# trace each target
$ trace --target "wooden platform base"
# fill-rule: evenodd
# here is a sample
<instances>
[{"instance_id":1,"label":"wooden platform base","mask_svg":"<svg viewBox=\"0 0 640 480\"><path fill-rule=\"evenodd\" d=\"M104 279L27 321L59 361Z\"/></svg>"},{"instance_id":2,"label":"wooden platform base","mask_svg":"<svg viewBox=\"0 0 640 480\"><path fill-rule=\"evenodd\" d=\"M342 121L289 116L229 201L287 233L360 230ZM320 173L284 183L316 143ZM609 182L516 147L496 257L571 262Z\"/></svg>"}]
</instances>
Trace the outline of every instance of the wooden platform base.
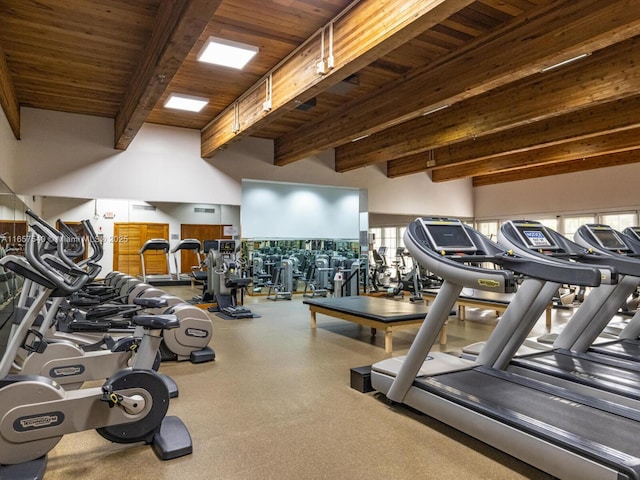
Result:
<instances>
[{"instance_id":1,"label":"wooden platform base","mask_svg":"<svg viewBox=\"0 0 640 480\"><path fill-rule=\"evenodd\" d=\"M385 336L385 353L393 353L393 332L395 331L420 327L426 315L426 308L404 302L377 298L359 296L361 297L346 297L345 300L358 298L362 301L367 300L370 310L377 310L379 319L373 318L363 309L359 311L346 311L350 308L341 308L328 302L326 306L319 302L304 301L309 304L311 319L311 328L315 329L317 325L317 313L351 322L371 328L371 334L375 336L378 330L383 331ZM446 327L440 332L440 343L446 343ZM373 306L370 302L377 302Z\"/></svg>"}]
</instances>

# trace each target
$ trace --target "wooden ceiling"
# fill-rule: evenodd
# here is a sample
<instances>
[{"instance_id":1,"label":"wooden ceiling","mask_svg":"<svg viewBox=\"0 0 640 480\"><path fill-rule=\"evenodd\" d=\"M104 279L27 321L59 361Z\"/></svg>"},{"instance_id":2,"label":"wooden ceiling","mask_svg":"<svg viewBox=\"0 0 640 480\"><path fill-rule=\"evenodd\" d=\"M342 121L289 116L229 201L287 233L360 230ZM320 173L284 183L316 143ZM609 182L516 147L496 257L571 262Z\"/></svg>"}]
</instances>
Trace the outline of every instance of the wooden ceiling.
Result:
<instances>
[{"instance_id":1,"label":"wooden ceiling","mask_svg":"<svg viewBox=\"0 0 640 480\"><path fill-rule=\"evenodd\" d=\"M115 121L114 148L127 149L144 122L149 122L201 130L202 156L207 158L246 135L274 139L274 164L283 166L334 147L336 171L343 172L372 165L382 165L390 178L426 172L437 182L470 177L477 186L624 164L640 161L640 0L277 0L0 0L0 102L15 136L20 138L20 106L110 117ZM200 63L196 57L210 35L260 47L259 52L242 71ZM209 98L209 104L199 113L181 113L162 106L171 92ZM547 68L580 55L584 58L553 68Z\"/></svg>"}]
</instances>

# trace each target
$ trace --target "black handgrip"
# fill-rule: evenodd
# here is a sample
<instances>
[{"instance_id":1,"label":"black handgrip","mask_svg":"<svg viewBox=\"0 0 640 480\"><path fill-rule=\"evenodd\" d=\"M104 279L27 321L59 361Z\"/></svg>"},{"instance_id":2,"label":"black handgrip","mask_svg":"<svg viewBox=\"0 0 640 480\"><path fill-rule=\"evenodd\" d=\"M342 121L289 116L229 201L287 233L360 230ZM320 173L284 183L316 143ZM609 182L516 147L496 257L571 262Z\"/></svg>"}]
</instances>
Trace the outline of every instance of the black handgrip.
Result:
<instances>
[{"instance_id":1,"label":"black handgrip","mask_svg":"<svg viewBox=\"0 0 640 480\"><path fill-rule=\"evenodd\" d=\"M27 209L25 213L32 218L52 232L56 237L60 236L61 234L56 228L47 222L42 218L36 214L31 209Z\"/></svg>"}]
</instances>

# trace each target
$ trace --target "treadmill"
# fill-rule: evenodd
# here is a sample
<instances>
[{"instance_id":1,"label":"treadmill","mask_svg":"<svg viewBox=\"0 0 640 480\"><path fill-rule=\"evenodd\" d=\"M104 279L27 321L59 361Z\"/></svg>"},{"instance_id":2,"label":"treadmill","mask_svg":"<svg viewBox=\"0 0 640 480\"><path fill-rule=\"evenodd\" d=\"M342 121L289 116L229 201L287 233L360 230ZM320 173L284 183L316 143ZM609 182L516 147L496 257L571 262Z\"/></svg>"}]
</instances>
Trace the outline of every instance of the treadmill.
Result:
<instances>
[{"instance_id":1,"label":"treadmill","mask_svg":"<svg viewBox=\"0 0 640 480\"><path fill-rule=\"evenodd\" d=\"M168 240L160 238L153 238L146 241L139 250L138 253L140 256L142 273L139 276L143 282L162 281L171 280L171 272L169 256L170 245ZM162 252L166 258L166 262L167 274L154 274L152 275L148 274L145 262L145 252Z\"/></svg>"},{"instance_id":2,"label":"treadmill","mask_svg":"<svg viewBox=\"0 0 640 480\"><path fill-rule=\"evenodd\" d=\"M613 257L622 257L636 265L635 273L638 283L640 283L640 237L636 237L632 229L625 230L625 233L620 232L607 225L599 224L587 224L578 228L575 237L575 241L604 255L609 255ZM590 346L588 351L636 361L640 361L640 312L637 312L617 334L617 339L608 342ZM578 347L586 341L581 339ZM634 236L628 235L627 230Z\"/></svg>"},{"instance_id":3,"label":"treadmill","mask_svg":"<svg viewBox=\"0 0 640 480\"><path fill-rule=\"evenodd\" d=\"M591 292L548 350L509 359L503 356L498 366L521 375L562 386L571 390L586 393L637 408L636 404L640 399L640 361L592 353L588 351L603 330L617 311L619 306L636 287L640 279L629 274L635 272L640 275L640 263L632 259L622 257L617 258L572 242L553 230L536 221L528 220L511 220L502 225L498 237L499 244L532 261L553 261L570 266L580 263L598 267L603 277L600 287ZM573 283L568 279L563 283Z\"/></svg>"},{"instance_id":4,"label":"treadmill","mask_svg":"<svg viewBox=\"0 0 640 480\"><path fill-rule=\"evenodd\" d=\"M372 365L371 381L373 388L386 395L389 400L403 403L557 477L567 479L640 479L640 446L637 441L640 430L640 416L638 410L511 373L493 366L518 350L517 342L496 328L476 360L472 361L439 352L430 352L462 288L467 287L501 293L517 292L499 322L516 325L512 329L522 340L537 320L536 313L544 311L547 296L554 293L555 283L563 282L570 270L573 285L598 286L602 280L599 269L579 264L562 264L544 259L530 261L506 251L457 219L435 218L420 218L409 224L404 237L405 244L418 263L443 279L443 283L406 356L387 359Z\"/></svg>"}]
</instances>

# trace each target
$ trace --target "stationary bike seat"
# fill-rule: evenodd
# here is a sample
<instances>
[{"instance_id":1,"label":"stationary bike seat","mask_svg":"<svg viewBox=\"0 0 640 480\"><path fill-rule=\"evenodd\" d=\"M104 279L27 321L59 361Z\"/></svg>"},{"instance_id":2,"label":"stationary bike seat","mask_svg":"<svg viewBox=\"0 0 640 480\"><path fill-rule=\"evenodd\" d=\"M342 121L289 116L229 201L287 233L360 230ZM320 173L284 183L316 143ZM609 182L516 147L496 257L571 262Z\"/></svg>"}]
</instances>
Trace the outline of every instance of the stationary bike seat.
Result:
<instances>
[{"instance_id":1,"label":"stationary bike seat","mask_svg":"<svg viewBox=\"0 0 640 480\"><path fill-rule=\"evenodd\" d=\"M230 288L241 288L247 286L251 284L253 280L252 278L234 278L232 279L225 279L225 287Z\"/></svg>"}]
</instances>

